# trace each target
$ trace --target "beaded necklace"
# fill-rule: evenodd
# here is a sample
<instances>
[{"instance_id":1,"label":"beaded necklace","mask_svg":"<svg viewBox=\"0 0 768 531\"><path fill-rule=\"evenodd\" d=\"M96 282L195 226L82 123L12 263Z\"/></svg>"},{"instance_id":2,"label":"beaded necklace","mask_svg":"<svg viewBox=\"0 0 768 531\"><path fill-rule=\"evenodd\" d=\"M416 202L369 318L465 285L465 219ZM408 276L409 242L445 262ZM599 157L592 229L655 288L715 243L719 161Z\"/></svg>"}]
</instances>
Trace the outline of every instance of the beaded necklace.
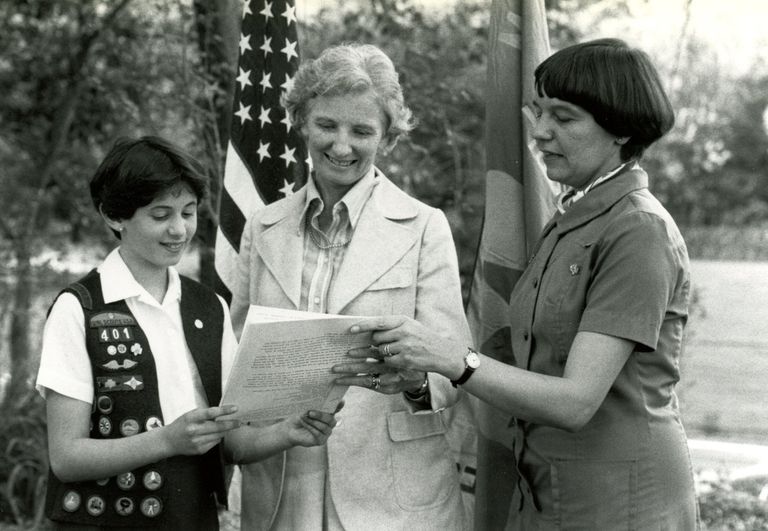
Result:
<instances>
[{"instance_id":1,"label":"beaded necklace","mask_svg":"<svg viewBox=\"0 0 768 531\"><path fill-rule=\"evenodd\" d=\"M318 248L322 250L326 250L343 247L347 245L351 240L351 235L346 241L327 244L322 244L317 238L315 234L315 229L311 225L311 216L307 216L305 224L305 229L309 234L312 241ZM322 231L321 233L326 240L328 239Z\"/></svg>"}]
</instances>

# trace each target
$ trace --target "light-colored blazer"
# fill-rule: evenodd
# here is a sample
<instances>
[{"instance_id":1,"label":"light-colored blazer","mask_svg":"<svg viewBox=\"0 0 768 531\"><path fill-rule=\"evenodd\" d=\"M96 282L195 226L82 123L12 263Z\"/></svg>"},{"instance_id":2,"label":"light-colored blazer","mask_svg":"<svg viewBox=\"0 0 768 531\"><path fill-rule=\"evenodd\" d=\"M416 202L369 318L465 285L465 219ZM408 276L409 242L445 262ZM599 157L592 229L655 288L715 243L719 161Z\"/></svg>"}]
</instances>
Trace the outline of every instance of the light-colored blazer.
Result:
<instances>
[{"instance_id":1,"label":"light-colored blazer","mask_svg":"<svg viewBox=\"0 0 768 531\"><path fill-rule=\"evenodd\" d=\"M444 377L429 374L433 410L417 412L402 394L386 395L353 386L346 393L341 425L335 429L327 444L330 495L345 530L468 529L470 525L462 503L456 463L449 445L449 425L458 394ZM447 219L441 211L413 199L378 172L379 181L364 208L328 298L328 313L355 315L400 314L413 317L437 332L457 338L469 345L469 330L463 311L456 253ZM301 217L307 190L302 190L257 212L247 224L243 236L231 311L236 334L241 332L249 304L298 309L300 299L304 227ZM295 449L243 468L242 529L269 529L286 485L285 466ZM316 515L317 529L322 529L322 514Z\"/></svg>"}]
</instances>

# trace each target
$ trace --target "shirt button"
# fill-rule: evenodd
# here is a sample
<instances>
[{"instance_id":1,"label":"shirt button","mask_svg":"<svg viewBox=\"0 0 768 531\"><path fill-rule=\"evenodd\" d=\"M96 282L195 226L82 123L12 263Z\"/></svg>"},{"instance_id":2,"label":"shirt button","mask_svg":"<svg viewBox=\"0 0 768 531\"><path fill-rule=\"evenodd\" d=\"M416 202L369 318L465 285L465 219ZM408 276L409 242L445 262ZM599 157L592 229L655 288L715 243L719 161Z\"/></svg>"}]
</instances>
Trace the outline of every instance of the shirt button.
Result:
<instances>
[{"instance_id":1,"label":"shirt button","mask_svg":"<svg viewBox=\"0 0 768 531\"><path fill-rule=\"evenodd\" d=\"M527 330L524 330L523 333L523 337L525 341L527 341L529 337L529 334Z\"/></svg>"},{"instance_id":2,"label":"shirt button","mask_svg":"<svg viewBox=\"0 0 768 531\"><path fill-rule=\"evenodd\" d=\"M538 280L539 279L535 278L532 283L534 288L537 288L538 284Z\"/></svg>"},{"instance_id":3,"label":"shirt button","mask_svg":"<svg viewBox=\"0 0 768 531\"><path fill-rule=\"evenodd\" d=\"M315 305L319 305L320 303L320 299L319 297L315 297L314 299L314 303Z\"/></svg>"}]
</instances>

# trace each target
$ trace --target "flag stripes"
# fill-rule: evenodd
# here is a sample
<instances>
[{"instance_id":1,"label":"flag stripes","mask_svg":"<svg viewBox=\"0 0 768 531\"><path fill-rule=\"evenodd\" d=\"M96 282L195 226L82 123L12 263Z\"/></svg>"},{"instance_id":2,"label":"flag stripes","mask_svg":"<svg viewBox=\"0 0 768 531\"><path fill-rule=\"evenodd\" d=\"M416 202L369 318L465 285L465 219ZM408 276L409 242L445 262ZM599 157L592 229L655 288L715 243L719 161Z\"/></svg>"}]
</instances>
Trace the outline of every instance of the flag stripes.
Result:
<instances>
[{"instance_id":1,"label":"flag stripes","mask_svg":"<svg viewBox=\"0 0 768 531\"><path fill-rule=\"evenodd\" d=\"M298 133L292 126L280 102L281 94L292 87L292 80L299 63L296 11L293 0L246 0L243 5L236 84L233 105L233 115L224 173L224 182L219 209L219 220L215 248L215 266L220 283L217 287L221 293L228 294L234 275L241 237L247 220L253 212L272 202L292 193L295 184L303 184L306 177L308 160L305 147Z\"/></svg>"}]
</instances>

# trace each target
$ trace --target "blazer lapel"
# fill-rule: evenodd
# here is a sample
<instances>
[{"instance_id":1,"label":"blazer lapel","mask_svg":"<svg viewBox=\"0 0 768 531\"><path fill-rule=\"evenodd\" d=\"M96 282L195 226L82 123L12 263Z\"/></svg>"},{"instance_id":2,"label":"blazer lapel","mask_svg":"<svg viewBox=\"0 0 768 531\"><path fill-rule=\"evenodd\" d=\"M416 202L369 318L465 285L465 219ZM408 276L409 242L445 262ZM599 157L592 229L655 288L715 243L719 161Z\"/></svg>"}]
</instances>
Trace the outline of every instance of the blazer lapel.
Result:
<instances>
[{"instance_id":1,"label":"blazer lapel","mask_svg":"<svg viewBox=\"0 0 768 531\"><path fill-rule=\"evenodd\" d=\"M371 197L361 213L356 229L337 276L340 281L335 285L329 298L328 307L329 313L341 313L345 307L398 262L416 242L418 234L409 224L396 222L414 218L419 213L413 200L380 174L382 181L376 186Z\"/></svg>"},{"instance_id":2,"label":"blazer lapel","mask_svg":"<svg viewBox=\"0 0 768 531\"><path fill-rule=\"evenodd\" d=\"M301 225L301 214L305 202L306 192L303 188L280 205L276 204L262 216L260 222L265 226L254 241L254 246L266 267L276 280L280 287L296 309L299 308L302 272L303 250L303 231Z\"/></svg>"}]
</instances>

